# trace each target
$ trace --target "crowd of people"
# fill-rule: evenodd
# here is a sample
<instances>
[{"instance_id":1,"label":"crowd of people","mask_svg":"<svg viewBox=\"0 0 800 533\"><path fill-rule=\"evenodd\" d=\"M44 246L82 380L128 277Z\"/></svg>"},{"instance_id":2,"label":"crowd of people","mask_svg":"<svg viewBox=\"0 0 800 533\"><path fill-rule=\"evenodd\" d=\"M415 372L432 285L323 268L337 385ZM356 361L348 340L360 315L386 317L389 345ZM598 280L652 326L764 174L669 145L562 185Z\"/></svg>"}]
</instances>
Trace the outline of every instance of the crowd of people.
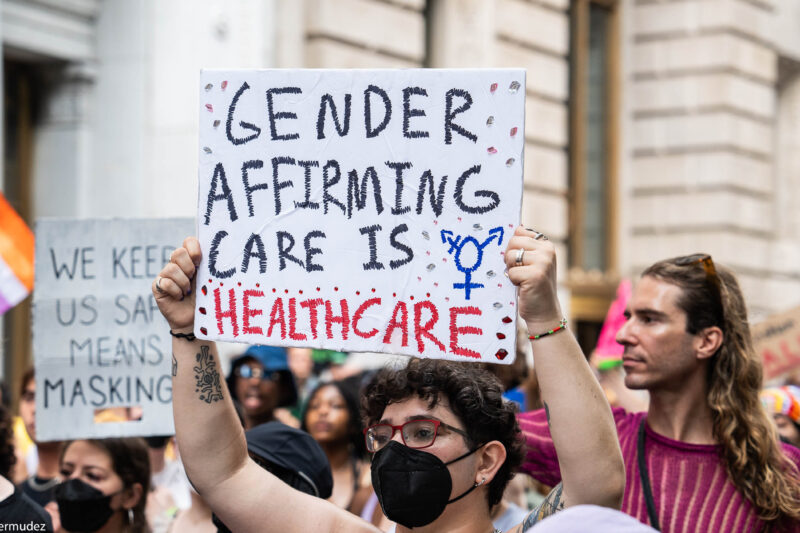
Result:
<instances>
[{"instance_id":1,"label":"crowd of people","mask_svg":"<svg viewBox=\"0 0 800 533\"><path fill-rule=\"evenodd\" d=\"M43 531L153 532L214 531L446 532L459 533L576 531L667 532L800 531L800 390L794 382L763 389L760 361L752 345L745 303L735 276L706 254L674 258L651 264L636 284L616 340L625 348L618 381L593 369L566 325L557 296L555 247L541 233L518 227L505 253L508 278L518 287L519 339L515 365L502 366L413 358L383 368L340 371L349 359L347 354L258 346L245 348L224 371L214 343L195 338L193 277L203 253L197 240L188 238L152 283L154 297L173 334L173 407L176 435L42 442L36 439L36 379L30 370L16 387L5 387L0 404L0 523L35 524ZM214 395L198 399L195 360L206 356ZM18 412L14 415L9 391L17 396Z\"/></svg>"}]
</instances>

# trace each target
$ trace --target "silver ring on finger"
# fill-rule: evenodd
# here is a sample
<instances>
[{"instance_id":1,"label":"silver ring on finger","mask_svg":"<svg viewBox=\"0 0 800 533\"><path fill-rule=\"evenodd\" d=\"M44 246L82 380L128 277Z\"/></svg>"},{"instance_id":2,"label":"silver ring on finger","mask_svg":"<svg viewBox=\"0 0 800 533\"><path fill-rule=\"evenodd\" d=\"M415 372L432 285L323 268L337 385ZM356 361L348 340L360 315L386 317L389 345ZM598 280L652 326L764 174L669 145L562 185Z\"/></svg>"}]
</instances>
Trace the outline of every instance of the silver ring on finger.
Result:
<instances>
[{"instance_id":1,"label":"silver ring on finger","mask_svg":"<svg viewBox=\"0 0 800 533\"><path fill-rule=\"evenodd\" d=\"M547 236L544 234L540 232L535 232L534 239L535 240L548 240Z\"/></svg>"},{"instance_id":2,"label":"silver ring on finger","mask_svg":"<svg viewBox=\"0 0 800 533\"><path fill-rule=\"evenodd\" d=\"M523 249L518 249L516 254L515 261L515 266L519 266L523 265L523 262L525 250Z\"/></svg>"},{"instance_id":3,"label":"silver ring on finger","mask_svg":"<svg viewBox=\"0 0 800 533\"><path fill-rule=\"evenodd\" d=\"M164 293L164 291L160 286L160 282L162 278L161 276L158 276L155 284L157 292L162 293Z\"/></svg>"}]
</instances>

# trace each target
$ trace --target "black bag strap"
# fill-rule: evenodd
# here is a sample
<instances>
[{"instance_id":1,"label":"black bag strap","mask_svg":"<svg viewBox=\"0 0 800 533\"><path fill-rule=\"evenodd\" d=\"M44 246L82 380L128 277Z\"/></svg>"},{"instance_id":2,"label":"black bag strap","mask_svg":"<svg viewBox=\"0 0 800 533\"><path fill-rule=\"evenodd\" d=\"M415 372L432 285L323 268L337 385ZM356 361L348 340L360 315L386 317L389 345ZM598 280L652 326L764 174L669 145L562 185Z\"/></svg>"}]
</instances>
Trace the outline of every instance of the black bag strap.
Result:
<instances>
[{"instance_id":1,"label":"black bag strap","mask_svg":"<svg viewBox=\"0 0 800 533\"><path fill-rule=\"evenodd\" d=\"M643 417L639 427L638 436L637 456L640 477L651 527L660 531L660 527L654 501L649 475L647 468L645 453L645 431L646 417Z\"/></svg>"}]
</instances>

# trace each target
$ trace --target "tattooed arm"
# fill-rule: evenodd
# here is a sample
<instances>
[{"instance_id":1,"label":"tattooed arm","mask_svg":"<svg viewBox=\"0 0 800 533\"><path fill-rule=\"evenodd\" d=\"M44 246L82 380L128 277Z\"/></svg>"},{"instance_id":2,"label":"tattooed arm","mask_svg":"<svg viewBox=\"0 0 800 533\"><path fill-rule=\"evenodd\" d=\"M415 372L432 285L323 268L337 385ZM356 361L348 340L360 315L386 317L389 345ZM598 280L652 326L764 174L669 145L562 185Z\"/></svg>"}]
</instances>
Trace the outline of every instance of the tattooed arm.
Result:
<instances>
[{"instance_id":1,"label":"tattooed arm","mask_svg":"<svg viewBox=\"0 0 800 533\"><path fill-rule=\"evenodd\" d=\"M172 253L170 261L152 284L153 295L173 334L172 378L173 388L173 409L177 440L186 471L194 486L227 526L236 531L257 531L278 530L286 532L329 531L377 532L374 527L331 503L296 491L262 468L249 458L244 434L222 375L215 343L193 339L194 313L194 271L202 256L197 239L187 237L183 246Z\"/></svg>"},{"instance_id":2,"label":"tattooed arm","mask_svg":"<svg viewBox=\"0 0 800 533\"><path fill-rule=\"evenodd\" d=\"M625 481L625 472L615 426L610 407L574 336L567 330L543 335L531 341L535 360L535 367L548 424L557 456L563 485L558 491L558 505L592 504L620 508ZM505 256L509 278L518 288L520 314L526 322L530 334L543 334L559 325L562 315L557 295L555 247L552 243L523 228L518 228L510 241ZM516 261L520 255L521 264Z\"/></svg>"}]
</instances>

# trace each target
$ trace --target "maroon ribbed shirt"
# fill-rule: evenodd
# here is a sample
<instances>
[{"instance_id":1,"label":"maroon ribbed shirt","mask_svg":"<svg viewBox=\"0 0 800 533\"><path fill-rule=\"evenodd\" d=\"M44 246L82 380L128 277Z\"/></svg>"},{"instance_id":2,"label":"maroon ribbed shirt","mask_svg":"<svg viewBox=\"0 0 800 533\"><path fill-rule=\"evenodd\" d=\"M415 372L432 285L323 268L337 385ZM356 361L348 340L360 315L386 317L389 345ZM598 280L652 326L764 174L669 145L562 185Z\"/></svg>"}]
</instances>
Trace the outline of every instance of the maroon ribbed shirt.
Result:
<instances>
[{"instance_id":1,"label":"maroon ribbed shirt","mask_svg":"<svg viewBox=\"0 0 800 533\"><path fill-rule=\"evenodd\" d=\"M649 475L661 529L664 533L719 532L758 532L764 527L750 502L744 499L729 479L719 454L720 446L691 444L673 440L658 434L646 427L645 445ZM543 483L553 486L562 480L556 453L550 434L544 409L520 414L519 422L529 449L522 470ZM646 413L627 413L621 407L613 409L626 471L626 485L621 511L649 525L648 516L637 464L637 441L639 425ZM800 468L800 450L784 443L783 452ZM800 531L800 524L795 524L790 531Z\"/></svg>"}]
</instances>

